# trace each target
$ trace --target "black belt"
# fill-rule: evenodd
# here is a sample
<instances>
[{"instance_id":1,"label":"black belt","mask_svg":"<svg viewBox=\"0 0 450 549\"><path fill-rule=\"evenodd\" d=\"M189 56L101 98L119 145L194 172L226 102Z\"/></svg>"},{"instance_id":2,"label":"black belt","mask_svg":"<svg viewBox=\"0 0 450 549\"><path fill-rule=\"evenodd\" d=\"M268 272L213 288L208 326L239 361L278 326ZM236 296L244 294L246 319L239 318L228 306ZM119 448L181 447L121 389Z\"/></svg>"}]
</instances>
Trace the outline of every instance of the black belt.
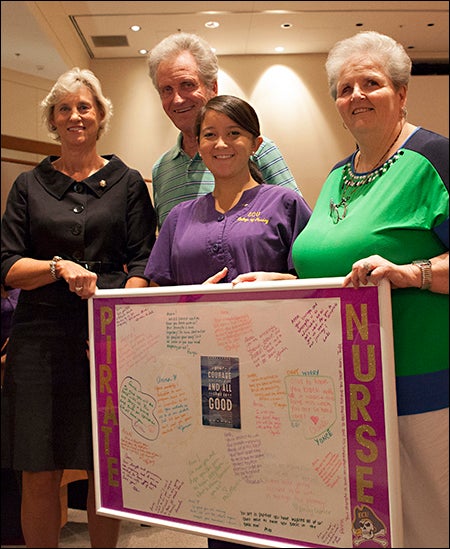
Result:
<instances>
[{"instance_id":1,"label":"black belt","mask_svg":"<svg viewBox=\"0 0 450 549\"><path fill-rule=\"evenodd\" d=\"M114 271L123 271L124 269L122 264L109 262L97 261L82 261L78 260L77 263L86 269L90 271L94 272L98 274L104 273L108 273Z\"/></svg>"}]
</instances>

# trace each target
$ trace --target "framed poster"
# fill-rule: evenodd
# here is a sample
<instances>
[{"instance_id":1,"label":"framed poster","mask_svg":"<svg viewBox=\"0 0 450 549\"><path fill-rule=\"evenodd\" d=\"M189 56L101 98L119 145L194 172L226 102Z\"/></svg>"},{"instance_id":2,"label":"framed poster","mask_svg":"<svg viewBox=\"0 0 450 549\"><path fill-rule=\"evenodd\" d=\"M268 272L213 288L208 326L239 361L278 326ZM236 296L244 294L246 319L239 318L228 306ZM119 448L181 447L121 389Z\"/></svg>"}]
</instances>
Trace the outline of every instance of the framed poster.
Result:
<instances>
[{"instance_id":1,"label":"framed poster","mask_svg":"<svg viewBox=\"0 0 450 549\"><path fill-rule=\"evenodd\" d=\"M342 288L342 277L263 283L200 285L128 290L100 290L89 301L89 312L95 464L98 514L146 523L258 547L402 547L399 459L390 293L389 283L358 288Z\"/></svg>"}]
</instances>

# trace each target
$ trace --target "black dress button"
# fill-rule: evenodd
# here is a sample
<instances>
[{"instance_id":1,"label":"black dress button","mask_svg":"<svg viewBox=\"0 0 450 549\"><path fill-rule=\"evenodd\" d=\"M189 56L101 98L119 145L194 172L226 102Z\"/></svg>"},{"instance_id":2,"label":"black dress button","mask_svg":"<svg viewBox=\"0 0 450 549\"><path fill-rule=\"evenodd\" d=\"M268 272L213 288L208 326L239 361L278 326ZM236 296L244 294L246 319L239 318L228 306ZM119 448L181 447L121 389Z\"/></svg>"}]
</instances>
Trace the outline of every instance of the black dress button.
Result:
<instances>
[{"instance_id":1,"label":"black dress button","mask_svg":"<svg viewBox=\"0 0 450 549\"><path fill-rule=\"evenodd\" d=\"M73 209L74 212L78 214L78 213L82 213L84 210L84 206L82 205L76 205Z\"/></svg>"},{"instance_id":2,"label":"black dress button","mask_svg":"<svg viewBox=\"0 0 450 549\"><path fill-rule=\"evenodd\" d=\"M71 231L74 236L77 236L81 234L82 230L82 226L80 224L76 224L72 227Z\"/></svg>"},{"instance_id":3,"label":"black dress button","mask_svg":"<svg viewBox=\"0 0 450 549\"><path fill-rule=\"evenodd\" d=\"M73 190L77 193L82 193L84 188L82 184L78 182L73 185Z\"/></svg>"},{"instance_id":4,"label":"black dress button","mask_svg":"<svg viewBox=\"0 0 450 549\"><path fill-rule=\"evenodd\" d=\"M223 215L219 215L217 219L219 222L224 220L225 218L226 217L222 214Z\"/></svg>"},{"instance_id":5,"label":"black dress button","mask_svg":"<svg viewBox=\"0 0 450 549\"><path fill-rule=\"evenodd\" d=\"M214 244L212 247L213 251L216 252L219 250L219 246L218 244Z\"/></svg>"}]
</instances>

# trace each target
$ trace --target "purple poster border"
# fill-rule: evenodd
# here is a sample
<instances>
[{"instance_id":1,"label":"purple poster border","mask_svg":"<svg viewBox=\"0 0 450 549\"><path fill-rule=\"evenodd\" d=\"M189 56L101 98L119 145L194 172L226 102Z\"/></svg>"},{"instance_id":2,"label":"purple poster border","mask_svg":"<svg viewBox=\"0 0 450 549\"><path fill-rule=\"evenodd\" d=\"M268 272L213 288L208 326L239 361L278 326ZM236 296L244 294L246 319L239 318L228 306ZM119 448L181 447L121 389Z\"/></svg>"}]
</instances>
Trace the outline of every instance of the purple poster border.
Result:
<instances>
[{"instance_id":1,"label":"purple poster border","mask_svg":"<svg viewBox=\"0 0 450 549\"><path fill-rule=\"evenodd\" d=\"M92 389L94 434L95 464L100 495L97 505L101 510L136 515L136 520L150 515L123 506L121 479L121 451L119 417L117 362L115 345L116 307L125 304L141 304L239 301L338 298L341 304L342 346L346 415L349 493L348 512L351 516L354 547L392 547L392 524L389 491L386 422L384 400L379 294L377 286L369 286L358 289L336 287L326 288L284 288L276 289L271 288L262 290L185 293L165 295L148 293L141 295L128 295L126 290L119 296L108 295L108 291L98 292L89 302L90 333L94 340L94 355L91 359L93 385ZM195 527L227 531L214 525L196 524L176 518L151 515L155 519L168 519L182 528L184 524ZM286 540L242 531L237 533L253 537L256 543L259 538L282 542L294 543L300 540ZM364 537L364 523L368 519L374 526L371 539ZM302 546L314 546L303 542Z\"/></svg>"}]
</instances>

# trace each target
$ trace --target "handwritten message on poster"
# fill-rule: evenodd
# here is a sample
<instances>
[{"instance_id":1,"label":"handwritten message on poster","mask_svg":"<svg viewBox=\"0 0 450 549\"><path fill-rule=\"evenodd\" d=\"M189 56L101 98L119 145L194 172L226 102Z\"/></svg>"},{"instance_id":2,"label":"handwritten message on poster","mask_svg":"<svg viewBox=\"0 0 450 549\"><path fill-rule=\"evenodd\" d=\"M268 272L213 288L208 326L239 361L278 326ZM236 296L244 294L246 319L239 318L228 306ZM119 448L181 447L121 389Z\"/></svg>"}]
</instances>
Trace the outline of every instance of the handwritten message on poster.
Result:
<instances>
[{"instance_id":1,"label":"handwritten message on poster","mask_svg":"<svg viewBox=\"0 0 450 549\"><path fill-rule=\"evenodd\" d=\"M256 286L194 286L166 289L98 291L89 304L95 428L94 436L99 498L97 506L101 514L163 525L209 536L264 547L400 547L401 540L395 396L389 290L372 286L357 289L341 288L340 281L321 288L294 281Z\"/></svg>"}]
</instances>

